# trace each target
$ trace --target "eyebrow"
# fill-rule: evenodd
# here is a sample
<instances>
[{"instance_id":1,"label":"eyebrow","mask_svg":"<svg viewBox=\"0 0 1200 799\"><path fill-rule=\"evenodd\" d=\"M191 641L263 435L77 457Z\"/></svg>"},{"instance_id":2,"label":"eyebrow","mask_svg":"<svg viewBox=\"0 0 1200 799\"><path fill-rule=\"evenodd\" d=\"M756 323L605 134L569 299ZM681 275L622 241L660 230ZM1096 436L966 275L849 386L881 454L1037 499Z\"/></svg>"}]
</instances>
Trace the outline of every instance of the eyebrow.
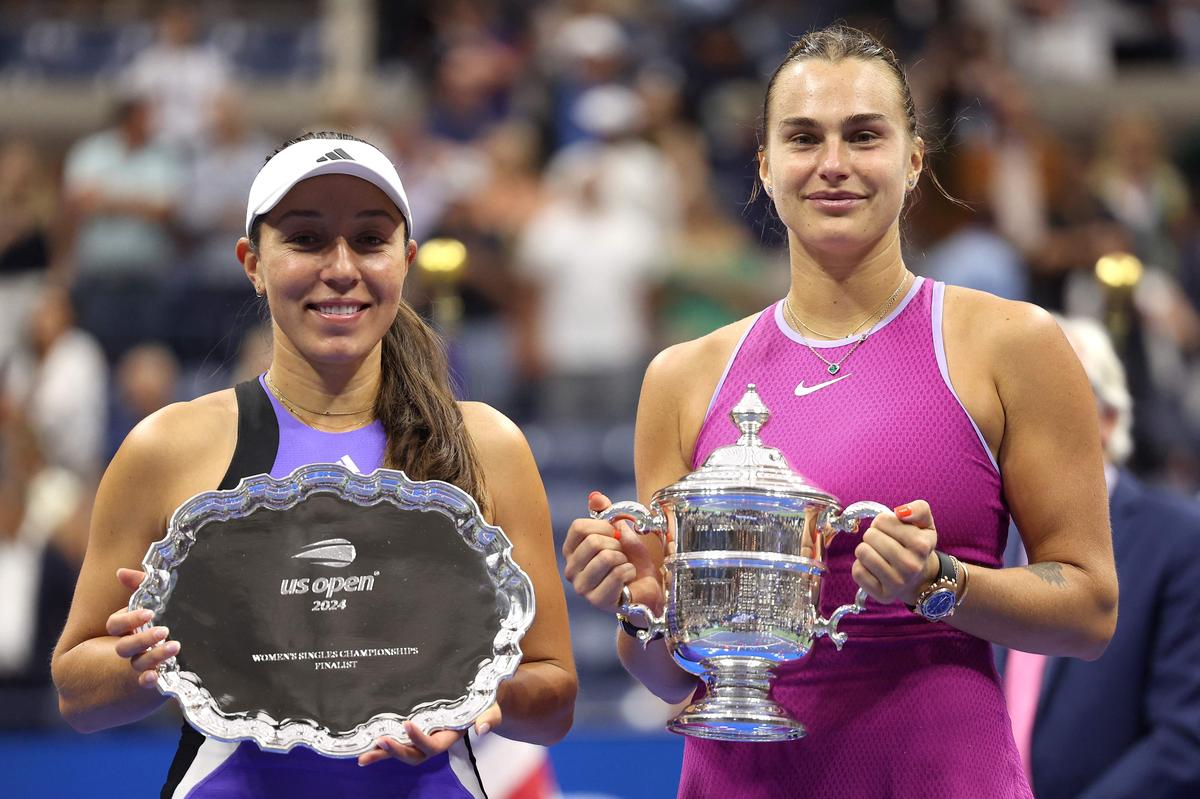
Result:
<instances>
[{"instance_id":1,"label":"eyebrow","mask_svg":"<svg viewBox=\"0 0 1200 799\"><path fill-rule=\"evenodd\" d=\"M842 126L852 126L888 121L884 113L857 113L845 118L842 122ZM815 119L807 117L786 117L780 121L779 128L794 127L817 128L822 126Z\"/></svg>"}]
</instances>

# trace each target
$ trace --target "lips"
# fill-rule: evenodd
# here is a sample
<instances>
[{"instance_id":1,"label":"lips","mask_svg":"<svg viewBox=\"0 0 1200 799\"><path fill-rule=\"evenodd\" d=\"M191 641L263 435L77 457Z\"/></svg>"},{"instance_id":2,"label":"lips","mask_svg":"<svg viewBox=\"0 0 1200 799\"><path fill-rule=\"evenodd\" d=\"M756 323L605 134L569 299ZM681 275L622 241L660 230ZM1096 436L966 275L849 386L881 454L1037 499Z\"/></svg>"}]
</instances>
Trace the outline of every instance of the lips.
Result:
<instances>
[{"instance_id":1,"label":"lips","mask_svg":"<svg viewBox=\"0 0 1200 799\"><path fill-rule=\"evenodd\" d=\"M812 200L827 201L843 201L863 199L863 196L851 192L841 191L820 191L808 195L808 199Z\"/></svg>"},{"instance_id":2,"label":"lips","mask_svg":"<svg viewBox=\"0 0 1200 799\"><path fill-rule=\"evenodd\" d=\"M818 209L827 213L836 214L852 210L865 201L865 197L851 192L825 190L806 195L806 199Z\"/></svg>"}]
</instances>

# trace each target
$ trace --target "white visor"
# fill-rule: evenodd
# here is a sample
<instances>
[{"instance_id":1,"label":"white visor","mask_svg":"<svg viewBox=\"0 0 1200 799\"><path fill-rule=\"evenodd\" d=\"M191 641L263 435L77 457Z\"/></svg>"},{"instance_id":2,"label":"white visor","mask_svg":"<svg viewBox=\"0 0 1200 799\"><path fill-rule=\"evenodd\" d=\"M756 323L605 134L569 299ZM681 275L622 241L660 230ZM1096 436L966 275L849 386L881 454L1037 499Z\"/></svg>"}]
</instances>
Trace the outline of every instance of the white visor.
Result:
<instances>
[{"instance_id":1,"label":"white visor","mask_svg":"<svg viewBox=\"0 0 1200 799\"><path fill-rule=\"evenodd\" d=\"M376 185L394 202L404 219L408 237L413 238L412 218L406 193L395 167L382 152L373 146L361 141L337 139L310 139L295 143L276 154L259 171L250 189L246 215L246 233L248 237L255 218L269 212L300 181L313 177L330 174L343 174L357 177Z\"/></svg>"}]
</instances>

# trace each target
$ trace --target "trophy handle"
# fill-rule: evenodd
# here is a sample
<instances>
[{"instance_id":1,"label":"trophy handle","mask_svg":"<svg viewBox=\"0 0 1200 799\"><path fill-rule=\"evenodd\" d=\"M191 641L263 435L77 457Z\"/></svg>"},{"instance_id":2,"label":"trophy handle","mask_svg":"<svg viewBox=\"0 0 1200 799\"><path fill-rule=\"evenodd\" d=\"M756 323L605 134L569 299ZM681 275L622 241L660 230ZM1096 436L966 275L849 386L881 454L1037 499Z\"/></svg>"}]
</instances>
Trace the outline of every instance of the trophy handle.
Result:
<instances>
[{"instance_id":1,"label":"trophy handle","mask_svg":"<svg viewBox=\"0 0 1200 799\"><path fill-rule=\"evenodd\" d=\"M648 606L633 602L631 593L628 586L623 586L621 592L618 613L630 619L640 618L646 621L649 626L645 629L639 629L636 636L644 648L653 640L668 633L665 610L662 616L656 616Z\"/></svg>"},{"instance_id":2,"label":"trophy handle","mask_svg":"<svg viewBox=\"0 0 1200 799\"><path fill-rule=\"evenodd\" d=\"M665 540L667 522L661 513L653 512L640 503L632 501L623 501L613 504L605 510L591 513L592 518L613 522L624 520L631 522L634 530L641 535L653 533Z\"/></svg>"},{"instance_id":3,"label":"trophy handle","mask_svg":"<svg viewBox=\"0 0 1200 799\"><path fill-rule=\"evenodd\" d=\"M868 501L860 501L852 504L839 513L831 508L826 509L823 527L829 530L829 538L838 532L857 533L862 519L867 518L872 518L882 513L891 512L892 509L880 503Z\"/></svg>"},{"instance_id":4,"label":"trophy handle","mask_svg":"<svg viewBox=\"0 0 1200 799\"><path fill-rule=\"evenodd\" d=\"M854 603L840 606L831 615L828 619L818 617L814 629L814 637L828 636L839 652L847 639L847 634L837 629L838 624L843 617L849 614L855 615L865 610L867 595L865 589L859 588L856 594Z\"/></svg>"},{"instance_id":5,"label":"trophy handle","mask_svg":"<svg viewBox=\"0 0 1200 799\"><path fill-rule=\"evenodd\" d=\"M630 521L635 532L643 535L653 533L666 543L666 518L660 513L653 512L640 503L629 501L621 501L602 511L591 513L591 517L611 522L622 520ZM634 603L628 587L624 586L621 591L618 613L630 619L643 619L649 627L638 631L637 638L645 648L651 641L667 633L665 614L657 617L647 605Z\"/></svg>"},{"instance_id":6,"label":"trophy handle","mask_svg":"<svg viewBox=\"0 0 1200 799\"><path fill-rule=\"evenodd\" d=\"M891 512L891 508L876 502L862 501L851 504L839 513L831 509L826 509L821 527L827 531L826 543L839 532L858 533L861 521L865 518L871 518L885 512ZM814 637L828 636L839 652L847 639L847 634L838 630L838 624L844 616L858 614L865 610L867 595L864 589L859 588L853 603L838 607L827 619L818 617L814 629Z\"/></svg>"}]
</instances>

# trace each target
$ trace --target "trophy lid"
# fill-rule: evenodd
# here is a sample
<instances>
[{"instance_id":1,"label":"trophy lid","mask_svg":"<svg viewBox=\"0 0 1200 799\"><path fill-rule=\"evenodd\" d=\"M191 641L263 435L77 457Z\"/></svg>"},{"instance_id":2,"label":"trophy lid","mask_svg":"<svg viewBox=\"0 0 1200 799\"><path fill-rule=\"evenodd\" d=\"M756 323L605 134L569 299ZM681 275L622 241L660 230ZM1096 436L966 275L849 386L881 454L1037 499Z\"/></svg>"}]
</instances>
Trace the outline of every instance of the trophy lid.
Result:
<instances>
[{"instance_id":1,"label":"trophy lid","mask_svg":"<svg viewBox=\"0 0 1200 799\"><path fill-rule=\"evenodd\" d=\"M736 443L719 448L712 452L703 466L660 492L665 495L747 493L796 498L809 503L838 505L837 499L812 483L792 469L785 456L779 449L765 446L758 434L770 417L770 413L757 392L755 384L751 383L729 415L742 434Z\"/></svg>"}]
</instances>

